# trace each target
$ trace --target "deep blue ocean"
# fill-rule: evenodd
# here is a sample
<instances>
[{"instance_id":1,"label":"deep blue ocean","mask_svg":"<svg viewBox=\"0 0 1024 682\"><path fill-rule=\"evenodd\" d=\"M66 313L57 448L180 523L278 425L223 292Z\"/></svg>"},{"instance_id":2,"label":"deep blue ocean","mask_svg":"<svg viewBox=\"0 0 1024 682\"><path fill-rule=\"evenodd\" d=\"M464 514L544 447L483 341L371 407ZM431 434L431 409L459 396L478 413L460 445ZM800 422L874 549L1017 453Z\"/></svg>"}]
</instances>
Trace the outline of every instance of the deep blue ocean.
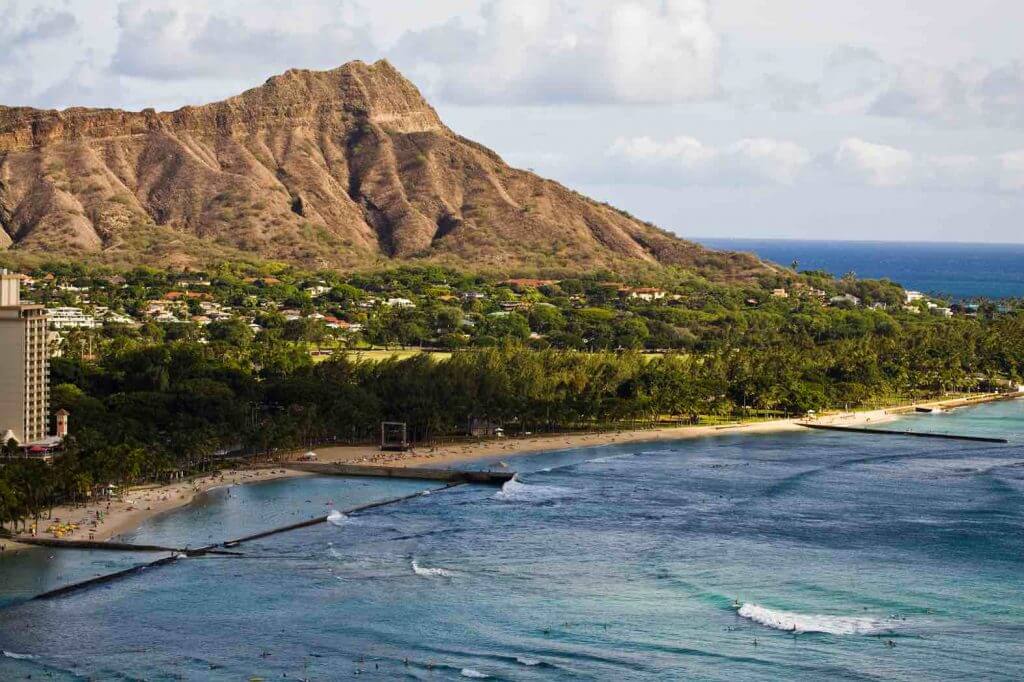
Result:
<instances>
[{"instance_id":1,"label":"deep blue ocean","mask_svg":"<svg viewBox=\"0 0 1024 682\"><path fill-rule=\"evenodd\" d=\"M139 557L41 550L0 557L0 678L195 680L363 679L628 680L1020 680L1024 663L1024 400L902 420L898 428L1009 436L1010 446L819 432L738 436L569 450L513 458L521 478L501 489L470 485L244 545L244 557L186 559L106 586L44 603L25 600L42 589L130 564ZM149 521L126 539L196 545L321 514L330 501L338 508L427 488L414 482L306 478L212 491L187 507Z\"/></svg>"},{"instance_id":2,"label":"deep blue ocean","mask_svg":"<svg viewBox=\"0 0 1024 682\"><path fill-rule=\"evenodd\" d=\"M697 238L699 242L713 248L755 253L764 259L788 266L797 261L801 270L825 270L839 277L851 271L861 278L888 278L910 289L957 299L984 298L1024 298L1024 245L991 244L926 243L778 240Z\"/></svg>"}]
</instances>

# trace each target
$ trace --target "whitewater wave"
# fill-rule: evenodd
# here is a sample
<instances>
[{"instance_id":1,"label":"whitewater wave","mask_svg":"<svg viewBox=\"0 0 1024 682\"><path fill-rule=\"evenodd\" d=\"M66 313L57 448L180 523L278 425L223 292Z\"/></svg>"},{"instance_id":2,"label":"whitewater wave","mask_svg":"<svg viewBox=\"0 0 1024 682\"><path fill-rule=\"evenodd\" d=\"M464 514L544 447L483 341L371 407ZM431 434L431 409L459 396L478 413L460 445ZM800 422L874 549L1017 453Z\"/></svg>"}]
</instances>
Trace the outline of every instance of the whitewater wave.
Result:
<instances>
[{"instance_id":1,"label":"whitewater wave","mask_svg":"<svg viewBox=\"0 0 1024 682\"><path fill-rule=\"evenodd\" d=\"M2 650L0 653L4 657L17 660L32 660L36 658L36 656L28 654L23 654Z\"/></svg>"},{"instance_id":2,"label":"whitewater wave","mask_svg":"<svg viewBox=\"0 0 1024 682\"><path fill-rule=\"evenodd\" d=\"M770 628L788 632L805 633L821 633L837 635L866 635L892 631L881 621L866 617L835 616L797 613L770 609L755 604L745 603L739 609L737 615Z\"/></svg>"},{"instance_id":3,"label":"whitewater wave","mask_svg":"<svg viewBox=\"0 0 1024 682\"><path fill-rule=\"evenodd\" d=\"M486 679L490 676L486 674L474 669L470 668L463 668L460 672L461 676L469 678L480 679Z\"/></svg>"},{"instance_id":4,"label":"whitewater wave","mask_svg":"<svg viewBox=\"0 0 1024 682\"><path fill-rule=\"evenodd\" d=\"M513 477L502 486L501 490L494 495L494 499L507 502L543 502L568 496L574 492L567 488L555 486L529 485L519 481L517 477Z\"/></svg>"},{"instance_id":5,"label":"whitewater wave","mask_svg":"<svg viewBox=\"0 0 1024 682\"><path fill-rule=\"evenodd\" d=\"M607 463L616 460L635 456L637 453L625 453L621 454L610 455L586 460L585 463Z\"/></svg>"},{"instance_id":6,"label":"whitewater wave","mask_svg":"<svg viewBox=\"0 0 1024 682\"><path fill-rule=\"evenodd\" d=\"M349 517L337 510L332 510L328 515L326 520L333 525L340 527L348 523Z\"/></svg>"},{"instance_id":7,"label":"whitewater wave","mask_svg":"<svg viewBox=\"0 0 1024 682\"><path fill-rule=\"evenodd\" d=\"M524 657L517 657L516 662L522 665L529 667L533 667L541 665L541 661L540 660Z\"/></svg>"},{"instance_id":8,"label":"whitewater wave","mask_svg":"<svg viewBox=\"0 0 1024 682\"><path fill-rule=\"evenodd\" d=\"M415 559L411 563L412 570L417 575L427 577L455 577L454 573L448 570L441 568L421 567Z\"/></svg>"}]
</instances>

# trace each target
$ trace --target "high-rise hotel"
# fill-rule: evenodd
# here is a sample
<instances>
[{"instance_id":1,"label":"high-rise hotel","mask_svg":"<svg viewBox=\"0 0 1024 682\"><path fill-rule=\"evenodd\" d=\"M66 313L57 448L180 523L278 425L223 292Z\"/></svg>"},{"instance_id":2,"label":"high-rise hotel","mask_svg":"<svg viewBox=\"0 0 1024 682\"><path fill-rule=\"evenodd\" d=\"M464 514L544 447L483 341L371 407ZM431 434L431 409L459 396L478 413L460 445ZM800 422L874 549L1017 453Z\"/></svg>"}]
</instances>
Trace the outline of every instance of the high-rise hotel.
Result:
<instances>
[{"instance_id":1,"label":"high-rise hotel","mask_svg":"<svg viewBox=\"0 0 1024 682\"><path fill-rule=\"evenodd\" d=\"M46 438L48 427L49 393L48 337L46 313L43 306L20 302L21 277L0 268L0 438L12 436L22 445L41 442Z\"/></svg>"}]
</instances>

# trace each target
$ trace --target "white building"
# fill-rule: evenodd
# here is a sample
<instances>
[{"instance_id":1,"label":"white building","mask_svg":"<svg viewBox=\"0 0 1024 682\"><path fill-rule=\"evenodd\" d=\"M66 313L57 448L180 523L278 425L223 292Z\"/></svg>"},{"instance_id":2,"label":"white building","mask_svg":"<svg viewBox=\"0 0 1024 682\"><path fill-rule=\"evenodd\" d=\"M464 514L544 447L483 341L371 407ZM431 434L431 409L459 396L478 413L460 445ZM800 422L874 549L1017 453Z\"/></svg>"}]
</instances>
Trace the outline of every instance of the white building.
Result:
<instances>
[{"instance_id":1,"label":"white building","mask_svg":"<svg viewBox=\"0 0 1024 682\"><path fill-rule=\"evenodd\" d=\"M909 290L905 292L906 298L906 303L910 304L924 299L924 294L918 291Z\"/></svg>"},{"instance_id":2,"label":"white building","mask_svg":"<svg viewBox=\"0 0 1024 682\"><path fill-rule=\"evenodd\" d=\"M832 297L829 302L834 305L842 305L847 304L855 307L860 305L861 301L858 297L848 293L841 295Z\"/></svg>"},{"instance_id":3,"label":"white building","mask_svg":"<svg viewBox=\"0 0 1024 682\"><path fill-rule=\"evenodd\" d=\"M305 292L310 295L311 298L317 298L325 295L331 291L331 287L320 285L315 285L317 286L312 286L305 289Z\"/></svg>"},{"instance_id":4,"label":"white building","mask_svg":"<svg viewBox=\"0 0 1024 682\"><path fill-rule=\"evenodd\" d=\"M81 308L73 307L59 307L46 310L50 327L55 330L74 329L92 329L98 327L99 324L94 316L84 313Z\"/></svg>"}]
</instances>

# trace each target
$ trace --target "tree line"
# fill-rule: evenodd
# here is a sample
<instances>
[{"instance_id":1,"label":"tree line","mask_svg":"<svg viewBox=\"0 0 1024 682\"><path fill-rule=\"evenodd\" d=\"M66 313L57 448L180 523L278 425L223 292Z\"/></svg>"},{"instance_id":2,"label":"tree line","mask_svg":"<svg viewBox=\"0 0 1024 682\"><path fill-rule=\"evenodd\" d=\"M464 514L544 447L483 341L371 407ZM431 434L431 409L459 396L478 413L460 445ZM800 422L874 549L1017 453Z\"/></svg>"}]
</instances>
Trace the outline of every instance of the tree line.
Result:
<instances>
[{"instance_id":1,"label":"tree line","mask_svg":"<svg viewBox=\"0 0 1024 682\"><path fill-rule=\"evenodd\" d=\"M197 472L214 465L215 455L268 454L325 442L370 442L378 435L381 421L406 421L413 437L421 441L463 433L476 421L502 425L510 432L594 428L667 419L693 423L703 416L729 417L755 410L794 414L837 407L882 403L978 386L995 377L1018 380L1024 375L1024 314L901 325L868 310L845 314L784 316L760 312L719 319L698 352L646 356L635 352L603 353L531 348L507 338L495 347L458 351L442 361L427 355L377 362L357 362L340 355L316 365L304 345L278 337L252 337L226 327L205 343L127 335L110 340L96 359L60 358L52 360L52 408L71 412L71 436L52 464L7 457L0 469L0 524L35 516L56 503L82 500L99 486L156 480L176 472Z\"/></svg>"}]
</instances>

